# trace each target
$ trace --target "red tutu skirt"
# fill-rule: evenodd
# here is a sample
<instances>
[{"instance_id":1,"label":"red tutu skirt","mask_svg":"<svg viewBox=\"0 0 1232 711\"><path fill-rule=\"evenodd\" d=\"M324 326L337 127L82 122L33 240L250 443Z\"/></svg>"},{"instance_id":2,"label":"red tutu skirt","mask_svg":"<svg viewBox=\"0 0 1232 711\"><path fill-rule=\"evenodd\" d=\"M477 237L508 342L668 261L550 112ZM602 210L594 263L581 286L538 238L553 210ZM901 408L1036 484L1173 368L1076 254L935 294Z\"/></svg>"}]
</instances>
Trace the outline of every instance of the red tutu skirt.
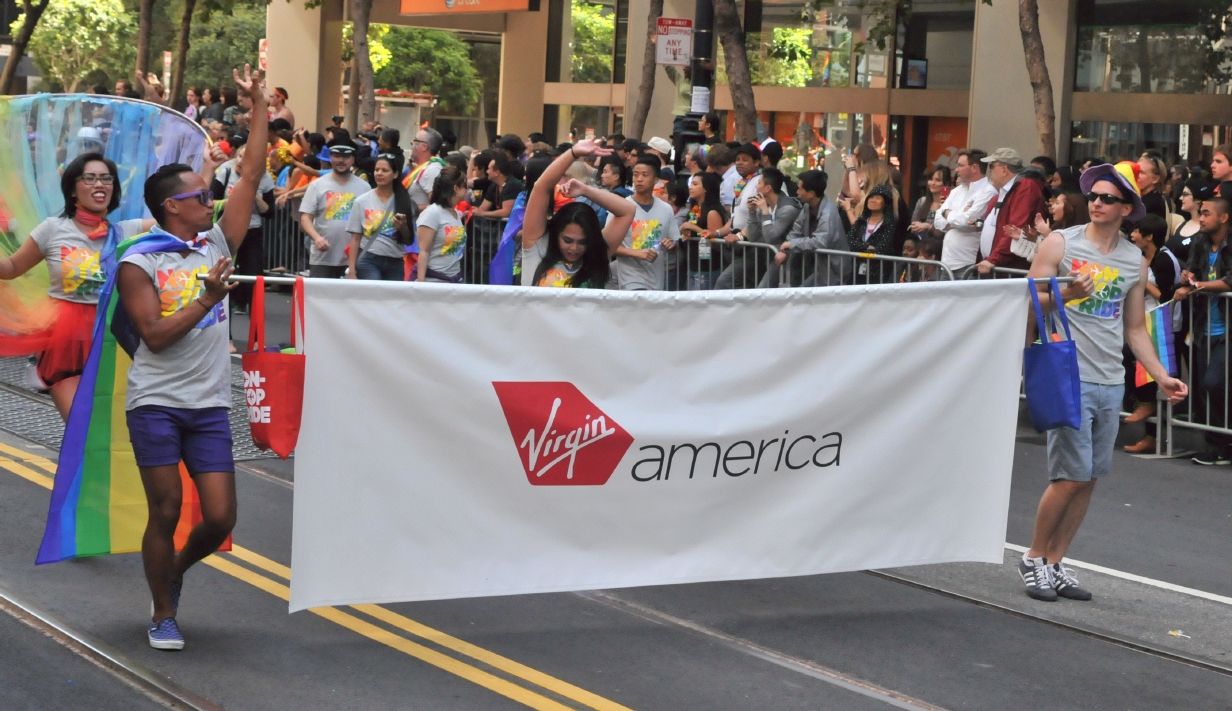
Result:
<instances>
[{"instance_id":1,"label":"red tutu skirt","mask_svg":"<svg viewBox=\"0 0 1232 711\"><path fill-rule=\"evenodd\" d=\"M58 312L55 324L51 329L48 345L38 358L37 374L49 386L68 378L79 376L83 373L91 346L97 308L95 304L76 303L57 299Z\"/></svg>"}]
</instances>

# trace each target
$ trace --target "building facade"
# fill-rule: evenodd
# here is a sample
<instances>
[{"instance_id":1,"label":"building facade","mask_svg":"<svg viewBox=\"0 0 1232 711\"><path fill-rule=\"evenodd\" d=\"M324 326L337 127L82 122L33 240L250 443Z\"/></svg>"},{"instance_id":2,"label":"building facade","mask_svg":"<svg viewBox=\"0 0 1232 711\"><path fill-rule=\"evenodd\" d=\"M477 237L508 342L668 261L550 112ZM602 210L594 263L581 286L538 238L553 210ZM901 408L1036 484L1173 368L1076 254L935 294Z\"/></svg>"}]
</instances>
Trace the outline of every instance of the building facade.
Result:
<instances>
[{"instance_id":1,"label":"building facade","mask_svg":"<svg viewBox=\"0 0 1232 711\"><path fill-rule=\"evenodd\" d=\"M833 151L871 142L913 177L969 145L989 149L1009 145L1028 157L1039 153L1034 106L1018 25L1018 3L1011 0L914 0L912 16L879 45L871 18L852 0L740 0L761 132L803 149ZM1198 164L1208 159L1212 147L1228 139L1232 100L1228 85L1215 85L1202 75L1197 15L1180 2L1129 0L1039 0L1041 30L1056 110L1059 163L1101 156L1115 161L1154 147L1172 162ZM375 0L372 22L450 29L499 46L500 70L494 122L496 133L543 131L556 141L618 131L633 108L647 52L649 0ZM296 111L315 115L320 126L338 111L342 89L341 38L347 11L345 0L328 0L309 10L300 3L271 3L268 12L268 72L271 83L291 90ZM645 137L670 135L673 118L687 109L689 89L686 71L659 66ZM732 109L719 47L712 107L720 111ZM663 17L694 18L694 0L665 0Z\"/></svg>"}]
</instances>

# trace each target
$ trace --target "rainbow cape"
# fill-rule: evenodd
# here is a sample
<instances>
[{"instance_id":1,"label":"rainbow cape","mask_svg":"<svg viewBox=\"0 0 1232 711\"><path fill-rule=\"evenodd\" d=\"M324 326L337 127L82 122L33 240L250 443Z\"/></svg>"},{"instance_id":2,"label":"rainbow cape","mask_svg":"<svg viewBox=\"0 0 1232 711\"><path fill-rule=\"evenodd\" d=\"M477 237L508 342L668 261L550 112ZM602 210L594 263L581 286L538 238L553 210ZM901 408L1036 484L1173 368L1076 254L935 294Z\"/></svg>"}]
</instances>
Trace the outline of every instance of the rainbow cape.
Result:
<instances>
[{"instance_id":1,"label":"rainbow cape","mask_svg":"<svg viewBox=\"0 0 1232 711\"><path fill-rule=\"evenodd\" d=\"M412 169L403 180L403 186L409 189L411 184L415 182L429 164L445 165L445 161L438 157L434 157ZM430 192L433 186L429 186L428 191Z\"/></svg>"},{"instance_id":2,"label":"rainbow cape","mask_svg":"<svg viewBox=\"0 0 1232 711\"><path fill-rule=\"evenodd\" d=\"M1174 376L1178 373L1173 334L1173 310L1174 302L1170 301L1146 313L1146 328L1162 364L1169 374ZM1140 362L1135 362L1135 386L1140 387L1155 380L1146 371Z\"/></svg>"},{"instance_id":3,"label":"rainbow cape","mask_svg":"<svg viewBox=\"0 0 1232 711\"><path fill-rule=\"evenodd\" d=\"M116 97L76 94L40 94L0 98L0 195L0 256L11 256L41 221L61 213L64 207L60 184L61 168L81 153L99 151L119 165L121 202L108 218L112 221L149 217L142 196L143 181L160 166L177 161L199 170L207 147L206 133L195 121L167 107ZM10 281L0 281L0 357L35 354L45 349L57 316L56 304L48 294L50 276L44 261L21 277Z\"/></svg>"},{"instance_id":4,"label":"rainbow cape","mask_svg":"<svg viewBox=\"0 0 1232 711\"><path fill-rule=\"evenodd\" d=\"M44 536L35 563L50 563L70 558L139 551L147 521L147 500L129 440L125 414L128 369L133 361L119 345L111 327L120 301L115 288L119 260L128 255L184 250L185 242L163 232L151 232L120 242L106 267L107 278L100 295L91 349L69 416L60 453ZM176 550L182 549L193 526L201 520L199 500L196 489L182 463L180 469L184 498L175 537ZM230 550L230 538L221 549Z\"/></svg>"},{"instance_id":5,"label":"rainbow cape","mask_svg":"<svg viewBox=\"0 0 1232 711\"><path fill-rule=\"evenodd\" d=\"M489 283L493 285L515 285L514 278L514 258L517 251L521 248L520 236L525 216L525 209L528 198L529 192L525 191L518 195L507 222L496 252L490 264L489 273Z\"/></svg>"}]
</instances>

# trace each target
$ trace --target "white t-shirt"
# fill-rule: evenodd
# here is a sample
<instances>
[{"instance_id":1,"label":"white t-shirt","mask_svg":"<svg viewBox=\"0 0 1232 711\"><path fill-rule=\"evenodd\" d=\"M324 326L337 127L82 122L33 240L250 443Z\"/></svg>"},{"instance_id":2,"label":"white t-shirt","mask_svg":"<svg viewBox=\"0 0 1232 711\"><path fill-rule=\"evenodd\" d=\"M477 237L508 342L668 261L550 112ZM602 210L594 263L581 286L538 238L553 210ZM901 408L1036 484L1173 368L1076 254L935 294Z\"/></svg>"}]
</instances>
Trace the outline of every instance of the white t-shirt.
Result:
<instances>
[{"instance_id":1,"label":"white t-shirt","mask_svg":"<svg viewBox=\"0 0 1232 711\"><path fill-rule=\"evenodd\" d=\"M235 168L235 160L231 160L219 167L214 175L224 187L224 197L229 197L240 177ZM274 190L275 186L273 181L268 172L262 170L257 191L258 195L263 195ZM253 212L249 224L249 230L261 226L261 216L254 201Z\"/></svg>"},{"instance_id":2,"label":"white t-shirt","mask_svg":"<svg viewBox=\"0 0 1232 711\"><path fill-rule=\"evenodd\" d=\"M50 217L32 229L30 237L39 248L47 264L50 278L48 292L51 297L77 303L94 304L98 303L98 294L108 275L104 272L100 258L100 251L107 238L91 239L81 232L70 217ZM143 233L143 220L135 219L116 222L122 240Z\"/></svg>"},{"instance_id":3,"label":"white t-shirt","mask_svg":"<svg viewBox=\"0 0 1232 711\"><path fill-rule=\"evenodd\" d=\"M421 258L427 255L429 269L450 276L455 276L460 273L464 247L466 242L466 230L455 210L445 208L437 204L432 204L418 215L417 229L426 227L435 231L430 251L424 252L424 244L420 244Z\"/></svg>"},{"instance_id":4,"label":"white t-shirt","mask_svg":"<svg viewBox=\"0 0 1232 711\"><path fill-rule=\"evenodd\" d=\"M675 217L675 210L665 201L655 198L649 209L638 203L633 195L625 199L635 204L636 210L632 224L622 244L626 249L662 249L660 242L664 240L678 241L680 236ZM614 271L619 290L660 290L665 288L666 257L662 253L653 263L631 257L616 258Z\"/></svg>"},{"instance_id":5,"label":"white t-shirt","mask_svg":"<svg viewBox=\"0 0 1232 711\"><path fill-rule=\"evenodd\" d=\"M125 409L130 411L145 404L184 409L201 409L213 407L230 407L231 374L227 302L225 298L181 339L162 351L154 354L142 340L134 355L127 377L128 385ZM203 246L182 257L177 251L126 256L120 262L135 264L149 276L159 294L162 317L170 316L191 305L204 291L204 278L219 259L231 254L221 227L217 225L203 235L207 238Z\"/></svg>"},{"instance_id":6,"label":"white t-shirt","mask_svg":"<svg viewBox=\"0 0 1232 711\"><path fill-rule=\"evenodd\" d=\"M421 206L427 205L430 201L430 195L436 180L444 166L435 161L430 161L427 165L408 186L409 195L415 204Z\"/></svg>"},{"instance_id":7,"label":"white t-shirt","mask_svg":"<svg viewBox=\"0 0 1232 711\"><path fill-rule=\"evenodd\" d=\"M388 200L382 201L375 188L357 198L351 211L347 226L348 233L361 235L361 251L375 255L394 258L402 258L405 253L404 247L398 243L393 226L394 200L392 194Z\"/></svg>"},{"instance_id":8,"label":"white t-shirt","mask_svg":"<svg viewBox=\"0 0 1232 711\"><path fill-rule=\"evenodd\" d=\"M371 190L371 186L351 173L341 184L337 179L337 174L331 172L308 185L300 209L302 213L313 216L313 226L330 247L327 251L319 250L309 242L309 264L319 265L342 266L347 264L345 249L350 240L348 223L356 199Z\"/></svg>"}]
</instances>

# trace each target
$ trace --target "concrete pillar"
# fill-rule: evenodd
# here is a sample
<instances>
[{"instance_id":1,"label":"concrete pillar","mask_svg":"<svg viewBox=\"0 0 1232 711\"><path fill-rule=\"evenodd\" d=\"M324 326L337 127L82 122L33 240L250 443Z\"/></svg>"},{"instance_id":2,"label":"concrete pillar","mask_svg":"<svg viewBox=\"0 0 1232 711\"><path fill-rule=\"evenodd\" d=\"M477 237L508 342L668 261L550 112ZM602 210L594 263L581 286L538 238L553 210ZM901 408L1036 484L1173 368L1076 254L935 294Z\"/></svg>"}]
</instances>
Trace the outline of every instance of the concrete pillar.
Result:
<instances>
[{"instance_id":1,"label":"concrete pillar","mask_svg":"<svg viewBox=\"0 0 1232 711\"><path fill-rule=\"evenodd\" d=\"M638 97L644 54L648 36L647 18L649 11L649 0L630 0L626 71L626 91L625 110L626 124L633 111ZM656 70L654 94L643 134L640 138L644 141L654 136L668 137L671 133L675 114L676 88L664 69L660 66ZM663 16L693 20L695 11L694 0L665 0ZM683 73L684 67L676 68Z\"/></svg>"},{"instance_id":2,"label":"concrete pillar","mask_svg":"<svg viewBox=\"0 0 1232 711\"><path fill-rule=\"evenodd\" d=\"M1038 153L1038 133L1036 128L1033 96L1025 61L1018 19L1018 3L1002 0L990 4L976 3L976 13L969 114L969 146L991 151L1002 146L1014 147L1027 162ZM1076 0L1039 0L1040 29L1053 91L1056 112L1059 162L1066 162L1068 154L1076 36Z\"/></svg>"},{"instance_id":3,"label":"concrete pillar","mask_svg":"<svg viewBox=\"0 0 1232 711\"><path fill-rule=\"evenodd\" d=\"M302 2L270 2L267 11L267 28L278 28L275 32L267 31L267 87L280 86L286 88L289 95L288 105L295 114L299 124L315 129L328 124L328 115L324 124L319 121L321 56L315 49L321 46L322 7L306 9Z\"/></svg>"},{"instance_id":4,"label":"concrete pillar","mask_svg":"<svg viewBox=\"0 0 1232 711\"><path fill-rule=\"evenodd\" d=\"M497 127L499 134L514 133L524 137L529 133L541 131L543 124L543 87L545 75L548 17L548 3L544 0L537 12L507 12L501 52L501 80Z\"/></svg>"}]
</instances>

